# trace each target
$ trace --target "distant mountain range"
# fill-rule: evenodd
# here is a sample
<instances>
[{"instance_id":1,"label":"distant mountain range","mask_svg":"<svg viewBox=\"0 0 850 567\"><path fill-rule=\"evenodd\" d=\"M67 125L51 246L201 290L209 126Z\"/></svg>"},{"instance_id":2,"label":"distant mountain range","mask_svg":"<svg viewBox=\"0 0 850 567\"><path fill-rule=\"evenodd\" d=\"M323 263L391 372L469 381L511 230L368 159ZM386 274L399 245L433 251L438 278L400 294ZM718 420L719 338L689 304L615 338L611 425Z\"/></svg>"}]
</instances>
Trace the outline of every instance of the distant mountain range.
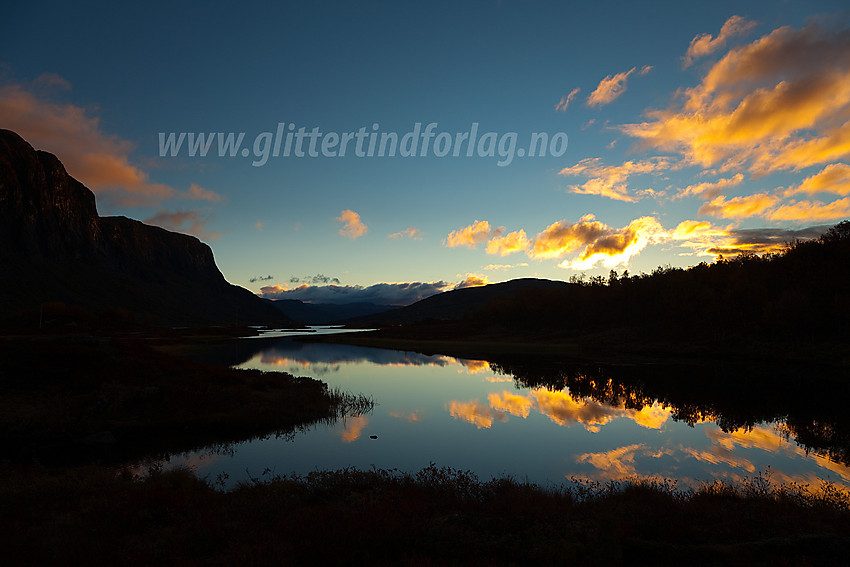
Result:
<instances>
[{"instance_id":1,"label":"distant mountain range","mask_svg":"<svg viewBox=\"0 0 850 567\"><path fill-rule=\"evenodd\" d=\"M347 320L351 326L383 328L376 334L345 339L387 345L393 340L407 340L405 348L415 348L413 341L449 341L499 345L535 344L568 345L601 355L614 352L712 355L719 352L745 356L755 353L773 357L795 357L815 364L826 361L850 364L850 221L840 222L817 239L790 243L784 252L766 255L746 254L686 268L659 267L651 273L629 276L612 271L607 278L597 276L568 283L543 280L519 280L438 294L402 309Z\"/></svg>"},{"instance_id":2,"label":"distant mountain range","mask_svg":"<svg viewBox=\"0 0 850 567\"><path fill-rule=\"evenodd\" d=\"M353 317L344 321L346 325L354 327L382 327L404 325L425 321L432 322L454 320L471 316L497 300L514 297L520 294L546 293L563 291L574 285L565 282L530 278L525 278L484 286L464 288L440 293L426 298L408 306L371 314Z\"/></svg>"},{"instance_id":3,"label":"distant mountain range","mask_svg":"<svg viewBox=\"0 0 850 567\"><path fill-rule=\"evenodd\" d=\"M274 305L289 318L310 325L324 325L344 322L346 320L372 315L398 309L398 307L365 302L342 304L318 303L306 303L300 300L288 299L273 300Z\"/></svg>"},{"instance_id":4,"label":"distant mountain range","mask_svg":"<svg viewBox=\"0 0 850 567\"><path fill-rule=\"evenodd\" d=\"M229 284L216 266L210 247L192 236L172 232L123 217L99 217L94 194L66 172L61 162L53 154L34 150L20 135L8 130L0 130L0 321L19 321L35 311L43 311L43 306L60 304L94 316L112 316L169 325L236 324L258 324L291 325L292 321L267 301L240 287Z\"/></svg>"}]
</instances>

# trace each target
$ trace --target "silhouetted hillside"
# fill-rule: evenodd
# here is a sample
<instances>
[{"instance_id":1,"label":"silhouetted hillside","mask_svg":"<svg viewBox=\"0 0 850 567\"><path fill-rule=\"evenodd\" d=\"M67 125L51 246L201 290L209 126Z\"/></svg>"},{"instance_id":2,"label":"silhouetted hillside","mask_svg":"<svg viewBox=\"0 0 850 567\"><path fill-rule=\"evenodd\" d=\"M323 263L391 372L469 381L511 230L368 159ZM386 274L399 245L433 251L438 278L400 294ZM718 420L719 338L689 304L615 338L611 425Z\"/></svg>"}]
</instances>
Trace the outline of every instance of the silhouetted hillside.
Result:
<instances>
[{"instance_id":1,"label":"silhouetted hillside","mask_svg":"<svg viewBox=\"0 0 850 567\"><path fill-rule=\"evenodd\" d=\"M211 249L195 237L172 232L123 217L98 217L93 193L67 173L59 160L52 154L35 150L17 134L8 130L0 130L0 318L23 324L37 322L46 305L49 316L77 321L94 315L127 321L137 320L184 325L265 323L286 324L290 321L268 302L241 288L228 283L216 266Z\"/></svg>"},{"instance_id":2,"label":"silhouetted hillside","mask_svg":"<svg viewBox=\"0 0 850 567\"><path fill-rule=\"evenodd\" d=\"M520 294L532 294L550 292L561 292L573 284L542 279L526 278L485 286L465 288L437 294L408 306L369 316L353 318L344 322L348 325L354 327L406 325L424 321L442 321L458 319L485 308L494 301L514 297Z\"/></svg>"},{"instance_id":3,"label":"silhouetted hillside","mask_svg":"<svg viewBox=\"0 0 850 567\"><path fill-rule=\"evenodd\" d=\"M798 349L809 352L820 350L840 359L850 354L846 341L850 336L850 222L844 221L816 240L792 243L783 253L761 256L751 254L687 268L658 268L650 274L628 275L611 271L607 279L599 276L586 280L573 277L570 283L541 280L520 280L439 294L397 311L353 320L350 324L386 327L376 338L415 340L456 340L525 343L567 343L633 351L644 347L672 352L719 347L743 353L751 349L764 353ZM372 340L364 336L344 340Z\"/></svg>"},{"instance_id":4,"label":"silhouetted hillside","mask_svg":"<svg viewBox=\"0 0 850 567\"><path fill-rule=\"evenodd\" d=\"M651 274L624 277L612 271L607 279L598 278L557 291L525 292L493 301L475 314L475 320L486 325L506 325L528 333L543 332L570 335L620 332L624 340L638 340L648 334L685 342L689 337L722 341L741 339L765 340L784 339L800 342L831 340L848 335L850 314L850 222L844 221L817 240L793 243L784 253L761 256L751 254L685 269L675 268L658 268Z\"/></svg>"}]
</instances>

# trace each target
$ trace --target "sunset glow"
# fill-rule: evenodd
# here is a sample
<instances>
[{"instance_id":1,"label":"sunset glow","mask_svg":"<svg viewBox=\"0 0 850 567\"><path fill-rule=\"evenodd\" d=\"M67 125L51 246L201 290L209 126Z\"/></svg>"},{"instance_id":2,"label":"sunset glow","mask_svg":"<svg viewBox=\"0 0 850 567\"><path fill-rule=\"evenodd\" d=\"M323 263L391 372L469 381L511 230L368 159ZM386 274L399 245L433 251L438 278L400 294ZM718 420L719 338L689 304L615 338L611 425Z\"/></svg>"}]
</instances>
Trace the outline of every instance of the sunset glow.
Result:
<instances>
[{"instance_id":1,"label":"sunset glow","mask_svg":"<svg viewBox=\"0 0 850 567\"><path fill-rule=\"evenodd\" d=\"M524 277L567 279L577 272L606 275L609 269L650 272L659 265L688 266L745 251L768 252L793 239L813 237L850 214L850 40L839 22L840 2L710 4L697 10L669 6L647 20L638 6L539 7L497 2L463 14L450 8L338 6L339 18L281 7L253 15L236 25L229 18L212 17L207 21L208 56L184 66L192 35L170 32L168 41L150 44L163 19L129 7L118 23L72 17L61 22L83 28L72 45L27 25L29 8L18 6L9 21L0 76L0 122L40 148L57 154L72 174L97 193L99 209L198 236L212 245L226 279L260 293L257 276L269 274L281 297L306 298L314 292L291 285L294 278L323 298L329 285L347 289L340 302L365 300L373 285L433 285L428 295L465 285ZM102 52L100 33L114 38L107 58L123 71L112 80L103 82L100 68L74 53ZM478 49L488 28L517 27L499 38L500 50ZM339 282L303 281L304 274L325 275ZM147 27L152 34L127 33L128 22ZM140 65L142 54L157 61L155 73ZM354 34L364 40L356 52L344 47ZM171 133L182 149L162 150ZM414 59L404 59L410 41L417 45ZM286 34L271 27L285 21Z\"/></svg>"}]
</instances>

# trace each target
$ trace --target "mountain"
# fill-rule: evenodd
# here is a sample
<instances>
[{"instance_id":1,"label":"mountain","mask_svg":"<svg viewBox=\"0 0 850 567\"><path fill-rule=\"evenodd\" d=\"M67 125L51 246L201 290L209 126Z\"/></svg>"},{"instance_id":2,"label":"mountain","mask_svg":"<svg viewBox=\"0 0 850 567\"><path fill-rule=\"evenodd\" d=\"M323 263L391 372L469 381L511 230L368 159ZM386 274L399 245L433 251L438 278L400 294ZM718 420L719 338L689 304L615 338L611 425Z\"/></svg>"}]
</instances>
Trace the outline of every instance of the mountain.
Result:
<instances>
[{"instance_id":1,"label":"mountain","mask_svg":"<svg viewBox=\"0 0 850 567\"><path fill-rule=\"evenodd\" d=\"M94 194L66 172L61 162L53 154L35 150L17 134L8 130L0 130L0 320L20 317L30 311L58 303L92 314L110 314L170 325L291 323L271 302L259 298L245 289L228 283L217 267L210 247L193 236L172 232L123 217L99 217Z\"/></svg>"},{"instance_id":2,"label":"mountain","mask_svg":"<svg viewBox=\"0 0 850 567\"><path fill-rule=\"evenodd\" d=\"M534 294L554 292L566 290L573 285L565 282L531 278L524 278L501 283L459 289L436 294L408 306L380 313L347 319L344 324L353 327L381 327L412 324L417 322L429 320L456 320L472 314L482 309L495 300L509 299L521 294L529 293Z\"/></svg>"},{"instance_id":3,"label":"mountain","mask_svg":"<svg viewBox=\"0 0 850 567\"><path fill-rule=\"evenodd\" d=\"M365 302L359 302L343 304L317 303L306 303L300 300L289 299L273 300L274 305L282 312L291 319L313 325L322 325L336 323L352 318L371 315L397 309L397 307Z\"/></svg>"},{"instance_id":4,"label":"mountain","mask_svg":"<svg viewBox=\"0 0 850 567\"><path fill-rule=\"evenodd\" d=\"M609 277L576 278L569 283L540 280L520 280L438 294L402 309L346 321L351 326L382 328L377 333L347 337L344 341L385 346L403 344L405 349L428 348L434 344L485 344L508 348L524 348L516 345L549 345L552 351L600 355L661 353L664 357L715 354L794 358L814 363L826 361L850 364L850 233L850 221L842 221L816 239L790 243L784 251L760 256L744 253L732 259L720 258L712 264L703 263L689 268L659 267L650 274L630 275L610 271Z\"/></svg>"}]
</instances>

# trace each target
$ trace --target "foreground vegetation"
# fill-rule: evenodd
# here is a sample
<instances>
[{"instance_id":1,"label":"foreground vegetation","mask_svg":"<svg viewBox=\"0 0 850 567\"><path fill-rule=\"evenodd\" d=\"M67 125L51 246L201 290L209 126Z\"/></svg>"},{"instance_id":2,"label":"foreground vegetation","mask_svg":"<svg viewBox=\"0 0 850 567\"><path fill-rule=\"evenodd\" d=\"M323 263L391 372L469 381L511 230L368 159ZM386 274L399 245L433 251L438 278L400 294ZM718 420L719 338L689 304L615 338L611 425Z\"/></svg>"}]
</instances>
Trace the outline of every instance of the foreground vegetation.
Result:
<instances>
[{"instance_id":1,"label":"foreground vegetation","mask_svg":"<svg viewBox=\"0 0 850 567\"><path fill-rule=\"evenodd\" d=\"M58 473L36 467L5 469L0 490L0 539L6 564L289 565L833 565L850 550L850 495L829 484L814 490L795 485L773 486L763 474L737 484L713 483L694 491L679 491L672 482L644 481L607 483L582 482L553 490L502 478L481 482L471 473L431 466L413 475L384 470L316 472L302 478L256 479L224 493L187 470L153 471L144 479L100 467L80 467Z\"/></svg>"},{"instance_id":2,"label":"foreground vegetation","mask_svg":"<svg viewBox=\"0 0 850 567\"><path fill-rule=\"evenodd\" d=\"M271 434L284 436L315 422L371 409L371 399L330 391L322 381L281 373L234 369L206 364L166 352L191 348L191 344L177 344L169 337L167 346L151 347L160 339L106 338L87 335L37 335L0 339L0 435L5 457L20 460L36 458L41 462L60 463L139 458L149 454L184 450Z\"/></svg>"}]
</instances>

